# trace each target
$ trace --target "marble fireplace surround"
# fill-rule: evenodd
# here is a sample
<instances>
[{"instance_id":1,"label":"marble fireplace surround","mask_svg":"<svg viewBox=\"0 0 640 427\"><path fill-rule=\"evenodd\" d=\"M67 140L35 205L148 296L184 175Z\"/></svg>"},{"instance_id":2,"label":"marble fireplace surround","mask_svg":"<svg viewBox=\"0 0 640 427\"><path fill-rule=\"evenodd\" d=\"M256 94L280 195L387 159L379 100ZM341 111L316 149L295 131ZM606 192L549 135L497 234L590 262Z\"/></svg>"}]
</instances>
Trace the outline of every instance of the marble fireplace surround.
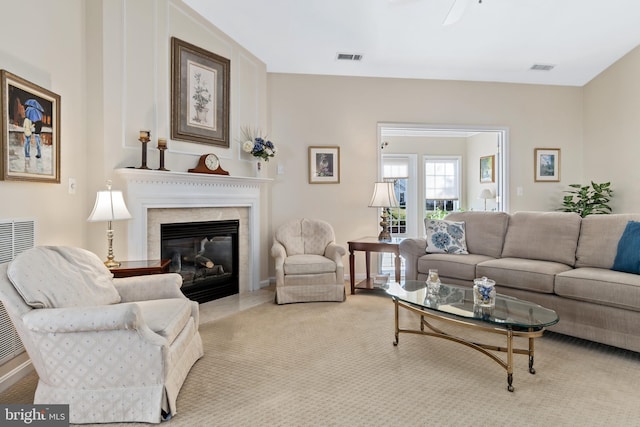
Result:
<instances>
[{"instance_id":1,"label":"marble fireplace surround","mask_svg":"<svg viewBox=\"0 0 640 427\"><path fill-rule=\"evenodd\" d=\"M254 178L222 176L168 171L144 170L129 168L116 169L116 174L124 181L127 206L132 216L128 223L128 259L160 259L160 224L167 223L236 219L240 220L239 241L239 283L240 293L257 290L260 288L259 278L260 270L259 242L260 230L260 193L261 185L269 180Z\"/></svg>"}]
</instances>

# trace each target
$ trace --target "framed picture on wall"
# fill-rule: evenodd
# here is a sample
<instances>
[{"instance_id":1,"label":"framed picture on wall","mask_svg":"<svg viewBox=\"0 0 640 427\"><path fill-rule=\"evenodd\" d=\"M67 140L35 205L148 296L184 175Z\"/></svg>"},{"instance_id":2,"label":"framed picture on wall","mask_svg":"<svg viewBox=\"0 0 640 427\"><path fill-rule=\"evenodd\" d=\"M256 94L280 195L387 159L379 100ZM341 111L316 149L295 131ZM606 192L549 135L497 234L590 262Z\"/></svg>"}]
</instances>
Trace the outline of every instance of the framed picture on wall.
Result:
<instances>
[{"instance_id":1,"label":"framed picture on wall","mask_svg":"<svg viewBox=\"0 0 640 427\"><path fill-rule=\"evenodd\" d=\"M230 60L179 39L172 37L171 44L172 77L171 84L171 135L172 139L189 141L199 143L225 147L229 147L229 102L230 80Z\"/></svg>"},{"instance_id":2,"label":"framed picture on wall","mask_svg":"<svg viewBox=\"0 0 640 427\"><path fill-rule=\"evenodd\" d=\"M339 154L341 149L337 146L310 146L308 151L309 163L309 184L335 184L340 182L340 161Z\"/></svg>"},{"instance_id":3,"label":"framed picture on wall","mask_svg":"<svg viewBox=\"0 0 640 427\"><path fill-rule=\"evenodd\" d=\"M536 148L534 151L534 182L560 182L560 149L554 148Z\"/></svg>"},{"instance_id":4,"label":"framed picture on wall","mask_svg":"<svg viewBox=\"0 0 640 427\"><path fill-rule=\"evenodd\" d=\"M0 70L2 102L0 107L2 140L0 150L2 157L0 164L0 179L60 183L60 96L50 91L13 74L5 70Z\"/></svg>"},{"instance_id":5,"label":"framed picture on wall","mask_svg":"<svg viewBox=\"0 0 640 427\"><path fill-rule=\"evenodd\" d=\"M480 183L495 183L495 155L490 156L486 156L480 157Z\"/></svg>"}]
</instances>

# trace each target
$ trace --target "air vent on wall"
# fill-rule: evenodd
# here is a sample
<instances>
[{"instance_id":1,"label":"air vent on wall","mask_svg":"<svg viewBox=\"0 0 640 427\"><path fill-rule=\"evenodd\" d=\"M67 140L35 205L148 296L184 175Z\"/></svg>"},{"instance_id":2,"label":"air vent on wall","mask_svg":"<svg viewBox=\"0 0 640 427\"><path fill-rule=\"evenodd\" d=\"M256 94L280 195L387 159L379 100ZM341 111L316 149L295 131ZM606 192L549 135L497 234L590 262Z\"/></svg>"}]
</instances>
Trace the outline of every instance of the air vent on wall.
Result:
<instances>
[{"instance_id":1,"label":"air vent on wall","mask_svg":"<svg viewBox=\"0 0 640 427\"><path fill-rule=\"evenodd\" d=\"M543 71L551 71L555 66L556 65L544 64L533 64L530 68L530 70Z\"/></svg>"},{"instance_id":2,"label":"air vent on wall","mask_svg":"<svg viewBox=\"0 0 640 427\"><path fill-rule=\"evenodd\" d=\"M357 61L361 61L363 56L364 55L359 54L349 53L338 53L337 56L337 60Z\"/></svg>"}]
</instances>

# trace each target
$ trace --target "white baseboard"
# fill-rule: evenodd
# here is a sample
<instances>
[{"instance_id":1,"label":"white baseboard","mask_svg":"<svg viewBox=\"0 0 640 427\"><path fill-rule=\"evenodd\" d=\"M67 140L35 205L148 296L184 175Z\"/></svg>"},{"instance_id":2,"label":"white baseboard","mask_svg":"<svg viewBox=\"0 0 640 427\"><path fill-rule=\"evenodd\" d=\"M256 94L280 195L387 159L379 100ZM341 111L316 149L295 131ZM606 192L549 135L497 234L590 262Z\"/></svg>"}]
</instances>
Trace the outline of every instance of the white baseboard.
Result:
<instances>
[{"instance_id":1,"label":"white baseboard","mask_svg":"<svg viewBox=\"0 0 640 427\"><path fill-rule=\"evenodd\" d=\"M4 392L16 383L34 370L33 366L30 359L23 362L10 371L3 375L0 379L0 392Z\"/></svg>"}]
</instances>

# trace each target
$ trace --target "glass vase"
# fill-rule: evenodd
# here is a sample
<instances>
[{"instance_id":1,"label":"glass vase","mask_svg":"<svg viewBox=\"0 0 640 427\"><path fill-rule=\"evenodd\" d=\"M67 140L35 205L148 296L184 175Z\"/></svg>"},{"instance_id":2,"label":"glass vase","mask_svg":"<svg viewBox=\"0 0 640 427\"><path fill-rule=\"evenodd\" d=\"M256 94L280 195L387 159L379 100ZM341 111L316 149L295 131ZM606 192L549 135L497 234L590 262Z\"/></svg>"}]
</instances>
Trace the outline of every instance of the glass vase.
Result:
<instances>
[{"instance_id":1,"label":"glass vase","mask_svg":"<svg viewBox=\"0 0 640 427\"><path fill-rule=\"evenodd\" d=\"M427 295L430 297L436 297L439 292L441 282L439 278L438 271L437 269L429 269L428 278L426 282L427 288Z\"/></svg>"}]
</instances>

